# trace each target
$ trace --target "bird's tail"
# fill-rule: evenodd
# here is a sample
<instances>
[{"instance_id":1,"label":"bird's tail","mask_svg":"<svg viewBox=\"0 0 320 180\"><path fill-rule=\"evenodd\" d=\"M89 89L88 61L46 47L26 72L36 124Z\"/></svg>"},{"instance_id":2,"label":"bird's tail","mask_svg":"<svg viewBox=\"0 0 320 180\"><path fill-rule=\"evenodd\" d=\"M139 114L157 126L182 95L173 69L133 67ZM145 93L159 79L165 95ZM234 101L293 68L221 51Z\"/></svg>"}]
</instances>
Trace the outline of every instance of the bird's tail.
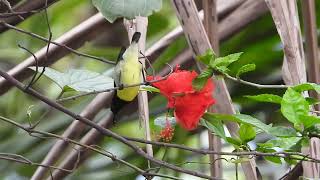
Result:
<instances>
[{"instance_id":1,"label":"bird's tail","mask_svg":"<svg viewBox=\"0 0 320 180\"><path fill-rule=\"evenodd\" d=\"M114 124L116 122L116 118L118 114L118 112L127 104L131 102L125 101L123 100L118 97L116 93L118 92L115 92L115 93L112 100L111 106L111 110L113 113L113 120Z\"/></svg>"}]
</instances>

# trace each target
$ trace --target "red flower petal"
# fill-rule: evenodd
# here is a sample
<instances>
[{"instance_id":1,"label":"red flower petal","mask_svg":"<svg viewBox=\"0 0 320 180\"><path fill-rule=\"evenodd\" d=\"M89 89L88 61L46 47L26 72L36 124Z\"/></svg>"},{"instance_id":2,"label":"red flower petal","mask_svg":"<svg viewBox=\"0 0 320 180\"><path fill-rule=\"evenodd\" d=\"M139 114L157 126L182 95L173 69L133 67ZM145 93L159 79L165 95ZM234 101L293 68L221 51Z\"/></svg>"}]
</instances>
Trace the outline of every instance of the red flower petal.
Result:
<instances>
[{"instance_id":1,"label":"red flower petal","mask_svg":"<svg viewBox=\"0 0 320 180\"><path fill-rule=\"evenodd\" d=\"M188 130L192 130L196 128L198 124L200 119L205 112L209 106L215 103L215 100L212 98L211 93L203 92L204 93L199 92L199 93L186 94L185 96L181 97L175 99L175 116L177 120L184 128Z\"/></svg>"},{"instance_id":2,"label":"red flower petal","mask_svg":"<svg viewBox=\"0 0 320 180\"><path fill-rule=\"evenodd\" d=\"M191 71L179 70L177 67L174 72L165 80L153 83L152 85L160 89L160 93L164 95L168 100L168 108L174 108L174 114L177 119L178 123L182 125L186 130L191 130L196 128L201 117L209 106L215 102L212 96L212 93L214 89L214 85L210 78L204 88L200 91L195 91L192 86L192 81L197 75L196 71ZM154 78L152 77L148 77L148 80ZM160 77L154 77L157 79Z\"/></svg>"}]
</instances>

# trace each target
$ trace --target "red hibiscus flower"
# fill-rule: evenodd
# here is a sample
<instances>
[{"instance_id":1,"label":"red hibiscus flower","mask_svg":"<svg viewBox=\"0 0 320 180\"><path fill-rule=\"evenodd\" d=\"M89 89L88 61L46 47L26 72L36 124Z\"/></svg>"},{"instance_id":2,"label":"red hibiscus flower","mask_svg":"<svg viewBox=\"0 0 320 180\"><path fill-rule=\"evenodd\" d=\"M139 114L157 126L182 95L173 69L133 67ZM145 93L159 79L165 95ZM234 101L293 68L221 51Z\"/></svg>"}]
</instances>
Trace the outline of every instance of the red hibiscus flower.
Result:
<instances>
[{"instance_id":1,"label":"red hibiscus flower","mask_svg":"<svg viewBox=\"0 0 320 180\"><path fill-rule=\"evenodd\" d=\"M215 103L215 101L212 96L214 88L213 82L209 79L203 89L197 92L192 86L192 80L197 77L198 74L194 71L179 70L178 66L173 73L169 75L168 79L157 82L151 84L160 89L160 93L164 95L168 100L168 108L174 108L174 114L176 118L178 123L183 127L188 130L192 130L196 128L200 119L206 110L209 106ZM146 79L151 80L155 78L151 76ZM156 77L157 80L160 77Z\"/></svg>"}]
</instances>

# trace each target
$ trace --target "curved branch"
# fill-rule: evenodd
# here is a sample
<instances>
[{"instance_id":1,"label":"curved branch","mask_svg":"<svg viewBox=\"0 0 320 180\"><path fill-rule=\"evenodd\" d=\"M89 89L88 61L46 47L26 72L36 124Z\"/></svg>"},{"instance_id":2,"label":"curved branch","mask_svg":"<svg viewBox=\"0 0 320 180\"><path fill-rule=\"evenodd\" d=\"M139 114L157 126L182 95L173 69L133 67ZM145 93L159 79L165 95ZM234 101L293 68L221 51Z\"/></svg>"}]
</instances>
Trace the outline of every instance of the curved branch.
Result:
<instances>
[{"instance_id":1,"label":"curved branch","mask_svg":"<svg viewBox=\"0 0 320 180\"><path fill-rule=\"evenodd\" d=\"M25 1L12 9L15 12L12 14L20 15L24 18L22 19L18 17L20 16L12 16L5 18L1 18L0 16L0 20L12 25L16 25L25 20L32 15L39 12L43 9L46 8L59 1L60 0L47 0L48 5L46 7L46 2L43 0L33 0L31 1ZM0 25L0 33L4 32L4 31L8 30L8 28ZM20 14L18 13L21 12L25 12L27 13Z\"/></svg>"}]
</instances>

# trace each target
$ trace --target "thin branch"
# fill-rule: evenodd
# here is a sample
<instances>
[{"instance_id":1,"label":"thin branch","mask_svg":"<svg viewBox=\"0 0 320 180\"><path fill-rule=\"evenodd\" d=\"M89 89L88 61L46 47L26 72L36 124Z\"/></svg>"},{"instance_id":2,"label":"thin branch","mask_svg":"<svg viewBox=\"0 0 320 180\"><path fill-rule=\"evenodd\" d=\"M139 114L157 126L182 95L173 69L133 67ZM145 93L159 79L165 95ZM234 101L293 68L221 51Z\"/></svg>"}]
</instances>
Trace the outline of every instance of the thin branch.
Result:
<instances>
[{"instance_id":1,"label":"thin branch","mask_svg":"<svg viewBox=\"0 0 320 180\"><path fill-rule=\"evenodd\" d=\"M21 156L22 155L14 155L16 156L9 155L13 157L8 157L8 156L4 154L6 153L0 153L3 155L0 155L0 159L10 161L16 162L29 165L31 166L35 166L42 167L49 169L56 169L61 171L65 171L72 174L73 170L63 169L53 166L49 166L38 163L33 162L30 160L26 158ZM17 159L18 158L20 159Z\"/></svg>"},{"instance_id":2,"label":"thin branch","mask_svg":"<svg viewBox=\"0 0 320 180\"><path fill-rule=\"evenodd\" d=\"M26 11L21 11L17 12L13 11L9 13L2 13L0 14L0 18L7 18L13 16L19 16L21 17L21 15L32 14L38 13L48 8L51 4L48 5L47 2L46 3L47 5L44 5L44 6L34 10ZM22 19L20 18L22 20L24 20L23 16Z\"/></svg>"},{"instance_id":3,"label":"thin branch","mask_svg":"<svg viewBox=\"0 0 320 180\"><path fill-rule=\"evenodd\" d=\"M0 76L4 77L10 83L18 88L22 91L36 98L58 110L75 119L80 121L85 124L95 129L103 135L105 136L109 136L126 145L136 152L138 154L146 159L151 161L156 164L161 165L168 168L176 171L207 179L220 179L218 178L212 177L202 173L182 168L176 166L151 157L138 147L119 135L111 131L100 126L86 118L79 115L65 108L59 104L49 99L43 95L34 90L30 88L28 89L24 89L24 85L13 77L7 74L7 73L0 70Z\"/></svg>"},{"instance_id":4,"label":"thin branch","mask_svg":"<svg viewBox=\"0 0 320 180\"><path fill-rule=\"evenodd\" d=\"M106 63L111 64L115 64L115 62L113 61L107 60L104 58L99 57L83 53L73 49L68 46L64 44L61 44L57 42L53 41L50 42L53 44L62 47L67 50L79 56L85 57L100 61ZM12 29L16 31L30 36L36 38L45 42L50 43L49 39L46 38L31 32L26 31L17 27L11 25L3 21L0 21L0 25L1 24L10 29Z\"/></svg>"},{"instance_id":5,"label":"thin branch","mask_svg":"<svg viewBox=\"0 0 320 180\"><path fill-rule=\"evenodd\" d=\"M49 36L47 46L45 57L45 60L47 63L48 59L49 49L51 42L52 38L52 34L51 27L49 21L47 9L46 7L44 11L46 22L48 29ZM28 84L27 88L31 86L38 81L43 74L44 74L45 70L45 67L47 66L43 66L43 68L37 79L35 79L33 83L32 81ZM45 0L45 7L49 6L48 5L48 0ZM38 68L37 66L36 68ZM36 72L37 74L37 71Z\"/></svg>"},{"instance_id":6,"label":"thin branch","mask_svg":"<svg viewBox=\"0 0 320 180\"><path fill-rule=\"evenodd\" d=\"M20 15L24 18L22 19L18 16L13 16L5 18L6 17L0 19L1 20L5 21L7 23L12 25L16 25L25 20L32 15L41 11L37 11L33 12L34 10L38 10L42 8L47 8L53 4L59 1L60 0L48 0L48 5L49 6L45 7L45 1L43 0L34 0L30 1L24 1L21 3L20 3L11 10L15 11L11 13L15 14ZM8 30L8 28L0 25L0 33L4 32L4 31ZM30 13L20 14L18 13L21 12L28 12ZM5 13L0 13L3 14Z\"/></svg>"},{"instance_id":7,"label":"thin branch","mask_svg":"<svg viewBox=\"0 0 320 180\"><path fill-rule=\"evenodd\" d=\"M256 151L236 152L224 152L201 149L199 149L191 148L187 146L176 144L162 142L148 141L142 139L129 137L121 136L123 137L130 141L132 141L140 143L150 144L159 146L166 147L174 148L189 151L195 153L206 155L209 154L221 155L234 156L272 156L285 158L286 157L297 160L303 160L313 162L320 163L320 159L313 158L305 155L305 154L298 152L283 152L265 153ZM301 156L301 158L298 158L294 156Z\"/></svg>"},{"instance_id":8,"label":"thin branch","mask_svg":"<svg viewBox=\"0 0 320 180\"><path fill-rule=\"evenodd\" d=\"M36 79L37 74L38 72L38 68L39 64L38 63L38 59L35 54L28 49L19 44L18 43L18 47L26 51L33 56L35 63L35 68L36 66L35 72L30 81L26 87L27 88L29 88L33 83Z\"/></svg>"},{"instance_id":9,"label":"thin branch","mask_svg":"<svg viewBox=\"0 0 320 180\"><path fill-rule=\"evenodd\" d=\"M287 85L264 85L251 82L243 80L242 79L233 77L225 73L221 76L223 76L233 81L243 84L254 87L260 89L285 89L291 87L293 86Z\"/></svg>"},{"instance_id":10,"label":"thin branch","mask_svg":"<svg viewBox=\"0 0 320 180\"><path fill-rule=\"evenodd\" d=\"M11 13L15 13L11 6L10 2L6 0L0 0L0 2L1 2L7 6L9 12ZM20 15L16 15L22 20L24 20L24 18Z\"/></svg>"}]
</instances>

